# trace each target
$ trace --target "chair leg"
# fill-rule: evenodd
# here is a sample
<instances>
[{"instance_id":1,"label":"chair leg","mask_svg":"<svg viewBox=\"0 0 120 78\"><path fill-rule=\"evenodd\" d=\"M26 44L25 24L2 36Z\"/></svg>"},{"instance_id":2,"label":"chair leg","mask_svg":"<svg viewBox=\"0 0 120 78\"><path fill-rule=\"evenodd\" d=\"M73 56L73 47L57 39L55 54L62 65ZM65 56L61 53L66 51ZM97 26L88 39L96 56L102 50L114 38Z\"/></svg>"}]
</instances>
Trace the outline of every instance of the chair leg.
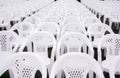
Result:
<instances>
[{"instance_id":1,"label":"chair leg","mask_svg":"<svg viewBox=\"0 0 120 78\"><path fill-rule=\"evenodd\" d=\"M120 22L118 26L119 28L117 29L119 29L118 33L120 34Z\"/></svg>"},{"instance_id":2,"label":"chair leg","mask_svg":"<svg viewBox=\"0 0 120 78\"><path fill-rule=\"evenodd\" d=\"M13 74L11 70L9 70L10 78L14 78Z\"/></svg>"},{"instance_id":3,"label":"chair leg","mask_svg":"<svg viewBox=\"0 0 120 78\"><path fill-rule=\"evenodd\" d=\"M89 71L89 78L93 78L93 72L91 71Z\"/></svg>"},{"instance_id":4,"label":"chair leg","mask_svg":"<svg viewBox=\"0 0 120 78\"><path fill-rule=\"evenodd\" d=\"M62 71L61 71L57 74L57 78L61 78L62 76Z\"/></svg>"}]
</instances>

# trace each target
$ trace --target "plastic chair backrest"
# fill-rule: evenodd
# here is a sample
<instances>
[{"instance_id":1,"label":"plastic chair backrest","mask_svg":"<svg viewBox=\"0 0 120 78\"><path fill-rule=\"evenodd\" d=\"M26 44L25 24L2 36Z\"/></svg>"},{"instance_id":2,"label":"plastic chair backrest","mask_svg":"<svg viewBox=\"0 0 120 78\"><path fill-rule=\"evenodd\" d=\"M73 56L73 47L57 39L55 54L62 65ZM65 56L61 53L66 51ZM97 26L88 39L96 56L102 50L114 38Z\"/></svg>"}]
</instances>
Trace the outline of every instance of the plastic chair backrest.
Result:
<instances>
[{"instance_id":1,"label":"plastic chair backrest","mask_svg":"<svg viewBox=\"0 0 120 78\"><path fill-rule=\"evenodd\" d=\"M46 31L51 33L55 36L57 37L59 35L60 31L59 32L60 29L58 24L51 22L42 22L38 29L40 31Z\"/></svg>"},{"instance_id":2,"label":"plastic chair backrest","mask_svg":"<svg viewBox=\"0 0 120 78\"><path fill-rule=\"evenodd\" d=\"M33 28L35 29L40 25L41 21L38 17L34 15L34 16L29 17L24 20L25 22L29 22L33 24Z\"/></svg>"},{"instance_id":3,"label":"plastic chair backrest","mask_svg":"<svg viewBox=\"0 0 120 78\"><path fill-rule=\"evenodd\" d=\"M98 23L102 22L95 17L90 17L92 16L85 18L83 22L85 27L87 28L92 24L99 22Z\"/></svg>"},{"instance_id":4,"label":"plastic chair backrest","mask_svg":"<svg viewBox=\"0 0 120 78\"><path fill-rule=\"evenodd\" d=\"M13 33L15 32L5 31L1 31L0 34L0 51L7 51L14 52L12 51L16 48L15 47L18 43L18 38L17 34Z\"/></svg>"},{"instance_id":5,"label":"plastic chair backrest","mask_svg":"<svg viewBox=\"0 0 120 78\"><path fill-rule=\"evenodd\" d=\"M48 52L49 54L48 49L48 48L52 47L51 56L54 55L54 52L56 48L56 41L54 35L48 32L44 31L37 31L32 34L31 35L23 45L21 46L20 51L24 51L23 50L25 47L26 46L29 52L43 53L44 55L48 57Z\"/></svg>"},{"instance_id":6,"label":"plastic chair backrest","mask_svg":"<svg viewBox=\"0 0 120 78\"><path fill-rule=\"evenodd\" d=\"M43 22L53 22L59 25L61 24L61 17L57 15L55 16L51 15L53 16L50 15L44 19Z\"/></svg>"},{"instance_id":7,"label":"plastic chair backrest","mask_svg":"<svg viewBox=\"0 0 120 78\"><path fill-rule=\"evenodd\" d=\"M63 21L63 25L70 23L73 23L71 22L76 23L80 23L80 21L78 17L76 16L66 16Z\"/></svg>"},{"instance_id":8,"label":"plastic chair backrest","mask_svg":"<svg viewBox=\"0 0 120 78\"><path fill-rule=\"evenodd\" d=\"M11 31L12 31L16 32L19 36L20 37L23 39L27 38L33 31L33 25L29 22L20 22L22 23L18 23L13 26L10 30Z\"/></svg>"},{"instance_id":9,"label":"plastic chair backrest","mask_svg":"<svg viewBox=\"0 0 120 78\"><path fill-rule=\"evenodd\" d=\"M47 74L46 66L43 61L43 59L39 57L40 56L34 53L26 52L27 53L23 52L18 52L20 53L13 54L9 59L5 67L5 70L9 70L7 69L11 70L12 74L13 74L14 78L34 78L37 71L40 71L42 75L42 78L46 78Z\"/></svg>"},{"instance_id":10,"label":"plastic chair backrest","mask_svg":"<svg viewBox=\"0 0 120 78\"><path fill-rule=\"evenodd\" d=\"M66 47L67 51L65 52L81 52L81 48L85 46L88 46L89 50L88 54L92 55L93 57L94 53L93 48L88 38L84 35L77 32L70 32L72 33L68 33L62 36L58 42L57 51L58 54L57 54L59 58L59 54L60 55L64 54L64 50ZM86 49L86 48L82 50L84 51L82 52L87 53Z\"/></svg>"},{"instance_id":11,"label":"plastic chair backrest","mask_svg":"<svg viewBox=\"0 0 120 78\"><path fill-rule=\"evenodd\" d=\"M65 24L62 29L61 34L65 34L71 32L79 32L86 35L86 31L84 27L85 26L81 26L83 25L79 23L67 23L69 24Z\"/></svg>"},{"instance_id":12,"label":"plastic chair backrest","mask_svg":"<svg viewBox=\"0 0 120 78\"><path fill-rule=\"evenodd\" d=\"M65 74L66 78L87 78L87 75L89 72L90 71L96 72L94 73L96 74L98 78L104 78L103 72L99 64L95 59L90 56L86 54L73 52L74 53L67 53L63 55L59 58L57 59L53 66L50 76L50 78L55 78L55 77L59 71L63 70Z\"/></svg>"},{"instance_id":13,"label":"plastic chair backrest","mask_svg":"<svg viewBox=\"0 0 120 78\"><path fill-rule=\"evenodd\" d=\"M114 34L114 33L111 28L111 27L108 26L104 24L100 23L95 23L91 25L88 27L88 34L94 36L94 39L100 38L107 34Z\"/></svg>"},{"instance_id":14,"label":"plastic chair backrest","mask_svg":"<svg viewBox=\"0 0 120 78\"><path fill-rule=\"evenodd\" d=\"M104 47L108 50L107 51L106 59L110 57L111 56L115 56L120 54L119 52L120 50L120 35L118 34L107 34L109 35L105 35L102 39L98 49L100 50L103 46Z\"/></svg>"}]
</instances>

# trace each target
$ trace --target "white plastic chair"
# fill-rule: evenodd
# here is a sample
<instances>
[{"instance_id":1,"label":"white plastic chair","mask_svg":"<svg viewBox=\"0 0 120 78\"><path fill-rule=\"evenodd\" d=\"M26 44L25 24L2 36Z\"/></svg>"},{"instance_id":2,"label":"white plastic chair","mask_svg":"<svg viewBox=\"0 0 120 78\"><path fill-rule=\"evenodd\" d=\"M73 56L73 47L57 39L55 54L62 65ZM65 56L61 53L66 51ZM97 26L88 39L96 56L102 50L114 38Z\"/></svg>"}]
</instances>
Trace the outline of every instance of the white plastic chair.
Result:
<instances>
[{"instance_id":1,"label":"white plastic chair","mask_svg":"<svg viewBox=\"0 0 120 78\"><path fill-rule=\"evenodd\" d=\"M29 22L33 24L33 28L35 29L40 25L41 21L38 17L34 15L34 16L29 17L24 20L25 22Z\"/></svg>"},{"instance_id":2,"label":"white plastic chair","mask_svg":"<svg viewBox=\"0 0 120 78\"><path fill-rule=\"evenodd\" d=\"M41 12L37 12L34 16L38 17L41 21L45 18L46 14Z\"/></svg>"},{"instance_id":3,"label":"white plastic chair","mask_svg":"<svg viewBox=\"0 0 120 78\"><path fill-rule=\"evenodd\" d=\"M120 35L118 34L107 34L109 35L105 35L102 39L98 47L98 61L101 63L102 62L102 65L105 71L108 71L108 65L110 64L111 60L112 59L118 55L119 55L120 47ZM103 52L101 50L102 48L105 49L104 53L105 51L104 56L105 56L105 60L102 61L102 55Z\"/></svg>"},{"instance_id":4,"label":"white plastic chair","mask_svg":"<svg viewBox=\"0 0 120 78\"><path fill-rule=\"evenodd\" d=\"M90 17L92 16L85 18L83 22L84 25L86 29L87 30L90 25L96 23L101 23L101 21L95 17Z\"/></svg>"},{"instance_id":5,"label":"white plastic chair","mask_svg":"<svg viewBox=\"0 0 120 78\"><path fill-rule=\"evenodd\" d=\"M2 69L1 67L0 74L1 76L5 71L10 70L12 72L13 76L13 78L34 78L37 71L40 71L42 75L42 78L46 78L47 77L47 73L46 66L43 61L44 60L37 55L38 54L28 52L28 53L19 52L19 53L14 54L10 56L6 64Z\"/></svg>"},{"instance_id":6,"label":"white plastic chair","mask_svg":"<svg viewBox=\"0 0 120 78\"><path fill-rule=\"evenodd\" d=\"M76 23L72 22L74 23L69 23L64 25L62 28L61 32L61 36L64 34L71 32L77 32L81 33L85 35L87 35L87 33L84 27L81 23Z\"/></svg>"},{"instance_id":7,"label":"white plastic chair","mask_svg":"<svg viewBox=\"0 0 120 78\"><path fill-rule=\"evenodd\" d=\"M111 60L111 61L108 68L109 68L109 70L110 78L115 78L116 73L117 74L120 74L119 72L120 72L119 68L120 68L119 64L120 66L120 55L117 56ZM111 65L112 65L112 66L111 67Z\"/></svg>"},{"instance_id":8,"label":"white plastic chair","mask_svg":"<svg viewBox=\"0 0 120 78\"><path fill-rule=\"evenodd\" d=\"M19 40L17 34L13 32L7 31L0 31L0 51L3 52L9 52L7 51L12 52L16 52L18 48L18 42Z\"/></svg>"},{"instance_id":9,"label":"white plastic chair","mask_svg":"<svg viewBox=\"0 0 120 78\"><path fill-rule=\"evenodd\" d=\"M0 11L0 27L5 28L7 29L5 30L9 30L11 28L10 21L12 19L13 15L11 12L10 13L8 9L3 9L3 7Z\"/></svg>"},{"instance_id":10,"label":"white plastic chair","mask_svg":"<svg viewBox=\"0 0 120 78\"><path fill-rule=\"evenodd\" d=\"M40 31L46 31L51 33L55 36L57 40L59 39L60 31L59 25L55 23L51 22L41 22L41 23L37 30Z\"/></svg>"},{"instance_id":11,"label":"white plastic chair","mask_svg":"<svg viewBox=\"0 0 120 78\"><path fill-rule=\"evenodd\" d=\"M88 13L91 14L91 12L87 9L84 7L80 7L81 10L79 11L79 15L82 16L82 14ZM82 4L82 6L83 6L83 5Z\"/></svg>"},{"instance_id":12,"label":"white plastic chair","mask_svg":"<svg viewBox=\"0 0 120 78\"><path fill-rule=\"evenodd\" d=\"M63 19L64 13L62 7L56 7L52 12L50 15L52 16L56 16L54 15L61 17L59 18Z\"/></svg>"},{"instance_id":13,"label":"white plastic chair","mask_svg":"<svg viewBox=\"0 0 120 78\"><path fill-rule=\"evenodd\" d=\"M76 32L70 32L72 33L68 33L62 36L58 42L57 49L57 55L56 53L57 57L57 58L61 55L67 52L81 52L83 47L83 53L86 53L92 56L94 55L93 47L92 46L88 38L84 35L80 33ZM87 52L87 47L86 47L87 45L89 49Z\"/></svg>"},{"instance_id":14,"label":"white plastic chair","mask_svg":"<svg viewBox=\"0 0 120 78\"><path fill-rule=\"evenodd\" d=\"M80 12L80 16L79 14L81 20L82 20L87 17L89 16L94 17L94 15L89 11L88 10L86 11L82 10L84 11Z\"/></svg>"},{"instance_id":15,"label":"white plastic chair","mask_svg":"<svg viewBox=\"0 0 120 78\"><path fill-rule=\"evenodd\" d=\"M70 9L70 6L68 10L68 7L65 11L65 15L66 17L69 16L67 17L72 16L77 16L79 13L77 9L78 8ZM73 8L72 6L71 8Z\"/></svg>"},{"instance_id":16,"label":"white plastic chair","mask_svg":"<svg viewBox=\"0 0 120 78\"><path fill-rule=\"evenodd\" d=\"M70 23L73 23L71 22L76 23L80 23L80 21L78 17L76 16L65 16L62 24L63 25Z\"/></svg>"},{"instance_id":17,"label":"white plastic chair","mask_svg":"<svg viewBox=\"0 0 120 78\"><path fill-rule=\"evenodd\" d=\"M54 16L52 15L53 16L49 15L42 21L45 22L53 22L59 25L61 25L61 17L57 15Z\"/></svg>"},{"instance_id":18,"label":"white plastic chair","mask_svg":"<svg viewBox=\"0 0 120 78\"><path fill-rule=\"evenodd\" d=\"M85 13L87 12L81 14L81 19L83 20L88 17L97 17L91 13L87 13L89 12Z\"/></svg>"},{"instance_id":19,"label":"white plastic chair","mask_svg":"<svg viewBox=\"0 0 120 78\"><path fill-rule=\"evenodd\" d=\"M73 52L74 53L67 53L63 55L59 58L58 59L54 64L50 75L50 78L55 78L55 77L61 70L64 71L66 78L87 78L87 74L92 71L95 72L96 76L97 74L97 78L104 78L103 72L99 64L95 59L90 56L86 54ZM91 76L89 76L89 78L94 78Z\"/></svg>"},{"instance_id":20,"label":"white plastic chair","mask_svg":"<svg viewBox=\"0 0 120 78\"><path fill-rule=\"evenodd\" d=\"M10 20L8 20L0 18L0 29L1 27L3 31L5 27L7 31L8 30L9 30L11 26L10 25Z\"/></svg>"},{"instance_id":21,"label":"white plastic chair","mask_svg":"<svg viewBox=\"0 0 120 78\"><path fill-rule=\"evenodd\" d=\"M49 64L51 60L52 62L54 59L54 53L56 49L56 41L53 35L53 34L50 33L45 31L37 31L32 34L31 35L27 40L25 43L22 43L24 44L20 47L19 51L23 51L25 47L27 47L27 51L31 52L35 52L39 54L41 57L46 58L47 58L47 61L49 61L45 63ZM52 47L51 55L50 52L48 51L48 47L49 48ZM49 56L50 53L50 58Z\"/></svg>"},{"instance_id":22,"label":"white plastic chair","mask_svg":"<svg viewBox=\"0 0 120 78\"><path fill-rule=\"evenodd\" d=\"M30 35L33 31L33 24L32 24L29 22L20 22L22 23L18 23L13 26L10 30L11 31L12 31L18 34L18 35L20 39L18 40L20 40L19 43L20 45L26 41L26 40Z\"/></svg>"},{"instance_id":23,"label":"white plastic chair","mask_svg":"<svg viewBox=\"0 0 120 78\"><path fill-rule=\"evenodd\" d=\"M90 40L92 41L94 47L95 45L97 48L100 41L101 38L105 35L110 34L114 34L114 33L111 28L111 27L108 26L108 25L101 23L93 23L95 24L91 24L88 28L88 32L87 32Z\"/></svg>"}]
</instances>

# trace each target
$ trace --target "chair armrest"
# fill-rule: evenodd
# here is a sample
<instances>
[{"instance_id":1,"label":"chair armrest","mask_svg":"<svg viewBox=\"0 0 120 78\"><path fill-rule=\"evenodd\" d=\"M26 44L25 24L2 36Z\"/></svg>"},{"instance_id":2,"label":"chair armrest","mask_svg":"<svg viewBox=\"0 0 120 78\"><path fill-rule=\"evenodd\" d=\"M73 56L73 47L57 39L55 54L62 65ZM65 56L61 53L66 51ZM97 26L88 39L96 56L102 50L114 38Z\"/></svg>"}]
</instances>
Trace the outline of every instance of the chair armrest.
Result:
<instances>
[{"instance_id":1,"label":"chair armrest","mask_svg":"<svg viewBox=\"0 0 120 78\"><path fill-rule=\"evenodd\" d=\"M24 52L23 51L26 45L26 42L22 44L19 49L20 52Z\"/></svg>"},{"instance_id":2,"label":"chair armrest","mask_svg":"<svg viewBox=\"0 0 120 78\"><path fill-rule=\"evenodd\" d=\"M17 52L19 48L20 45L18 44L14 47L13 52Z\"/></svg>"}]
</instances>

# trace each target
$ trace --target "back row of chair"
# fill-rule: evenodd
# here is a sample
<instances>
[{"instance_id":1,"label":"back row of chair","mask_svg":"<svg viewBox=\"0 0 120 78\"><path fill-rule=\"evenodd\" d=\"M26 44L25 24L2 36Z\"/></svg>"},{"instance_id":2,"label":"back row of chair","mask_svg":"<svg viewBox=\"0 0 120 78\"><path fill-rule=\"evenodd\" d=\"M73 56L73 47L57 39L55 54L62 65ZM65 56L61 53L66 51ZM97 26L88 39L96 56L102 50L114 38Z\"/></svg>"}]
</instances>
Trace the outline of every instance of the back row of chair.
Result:
<instances>
[{"instance_id":1,"label":"back row of chair","mask_svg":"<svg viewBox=\"0 0 120 78\"><path fill-rule=\"evenodd\" d=\"M0 9L0 27L7 27L5 28L10 29L11 22L20 22L26 18L34 14L40 10L40 9L45 7L49 5L47 4L50 4L54 1L50 0L52 1L48 0L41 0L43 1L37 0L31 0L33 1L29 0L31 1L27 0L21 0L23 1L19 0L20 1L12 0L4 0L6 1L1 1L0 6L1 4Z\"/></svg>"},{"instance_id":2,"label":"back row of chair","mask_svg":"<svg viewBox=\"0 0 120 78\"><path fill-rule=\"evenodd\" d=\"M119 31L120 27L119 29L120 23L120 15L119 17L120 9L119 11L120 8L119 7L120 1L101 1L97 0L99 1L93 0L88 0L90 1L83 0L82 3L93 13L100 19L101 19L102 22L108 24L110 27L115 26L117 30ZM95 3L94 5L92 4ZM118 33L120 32L116 32Z\"/></svg>"}]
</instances>

